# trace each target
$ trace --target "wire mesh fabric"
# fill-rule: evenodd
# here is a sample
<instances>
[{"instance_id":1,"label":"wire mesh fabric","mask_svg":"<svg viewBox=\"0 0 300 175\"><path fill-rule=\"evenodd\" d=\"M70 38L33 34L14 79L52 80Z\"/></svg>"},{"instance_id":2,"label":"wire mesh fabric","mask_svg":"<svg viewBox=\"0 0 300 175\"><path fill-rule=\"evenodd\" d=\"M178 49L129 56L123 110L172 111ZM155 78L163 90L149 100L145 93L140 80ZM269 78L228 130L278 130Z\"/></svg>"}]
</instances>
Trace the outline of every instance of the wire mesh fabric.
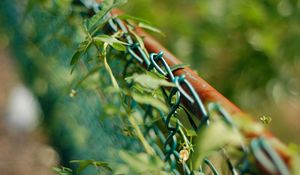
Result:
<instances>
[{"instance_id":1,"label":"wire mesh fabric","mask_svg":"<svg viewBox=\"0 0 300 175\"><path fill-rule=\"evenodd\" d=\"M125 168L118 172L131 174L262 174L259 166L271 174L291 174L286 164L274 149L275 143L265 137L243 137L243 130L260 132L261 126L236 117L232 117L218 104L204 104L194 90L193 86L183 76L174 76L172 72L182 68L169 66L165 60L163 53L148 53L134 34L134 26L130 23L115 16L106 15L104 19L105 25L96 26L98 30L95 34L88 33L93 37L104 33L111 36L121 35L117 38L126 43L126 52L120 52L110 48L111 55L108 55L107 60L114 74L121 78L119 83L123 89L134 89L138 91L136 78L145 78L137 73L153 73L155 77L159 76L164 80L168 79L173 85L160 86L154 94L161 94L163 103L167 110L156 104L149 104L141 103L146 96L132 96L129 91L121 98L113 93L114 89L105 88L111 86L111 80L101 61L90 59L96 55L91 53L81 55L81 62L78 66L85 70L81 72L74 70L73 76L69 75L69 59L73 50L65 38L72 39L71 44L78 38L72 19L79 13L75 11L69 12L56 7L54 11L47 13L44 8L39 10L35 9L29 14L30 20L34 21L35 27L26 21L22 25L29 24L31 28L27 28L20 25L18 10L13 3L4 0L1 5L1 13L5 11L4 22L18 30L8 30L15 32L12 41L13 48L20 51L16 56L22 68L22 72L27 85L34 90L38 97L45 114L45 123L53 144L59 151L65 165L69 160L81 158L102 160L110 162L126 162ZM124 115L122 110L117 110L123 102L132 110L129 114L138 122L136 126L141 130L141 135L146 138L147 143L142 143L136 137L136 131L133 125L127 122L129 116ZM83 15L90 15L92 10L97 14L104 8L90 0L87 5L90 10L79 11ZM201 121L181 103L182 99L194 106L202 115ZM73 85L73 81L82 82L91 72L95 74L88 83L80 83L84 88ZM120 149L135 153L130 157L128 153L118 153ZM45 83L48 90L43 92L39 87ZM71 93L69 98L68 93L70 86L75 87ZM32 49L24 53L21 46ZM139 168L141 162L147 162L145 167ZM123 114L126 120L115 117ZM33 28L35 32L24 33ZM148 95L152 95L153 91L147 91ZM150 145L147 150L142 145ZM120 83L126 78L125 84ZM75 2L81 6L80 1ZM97 63L96 67L91 63ZM53 14L58 14L59 18ZM61 36L61 40L56 38ZM51 59L54 55L56 59ZM127 171L126 167L131 169Z\"/></svg>"},{"instance_id":2,"label":"wire mesh fabric","mask_svg":"<svg viewBox=\"0 0 300 175\"><path fill-rule=\"evenodd\" d=\"M185 79L185 75L178 76L174 76L172 68L167 63L163 56L163 52L155 53L148 53L139 40L135 37L133 32L134 28L131 24L121 20L119 18L108 13L105 17L108 21L103 29L106 34L113 35L121 32L120 40L127 42L126 51L123 57L126 61L125 67L123 73L125 80L128 76L132 76L132 72L128 73L129 67L138 64L142 65L147 71L158 74L173 83L175 87L160 87L161 94L163 94L165 102L168 106L169 110L166 112L158 109L151 105L139 104L138 100L129 101L127 104L132 109L137 109L142 115L143 124L141 128L145 137L157 156L166 163L164 171L174 174L196 174L211 173L215 175L220 174L258 174L260 171L255 164L257 162L263 166L270 173L288 175L290 172L285 163L270 144L267 138L263 136L246 140L239 131L240 127L236 125L234 121L228 113L220 106L214 103L205 105L189 81ZM211 134L211 137L215 137L220 142L211 143L210 148L202 149L204 148L193 149L192 139L197 137L197 147L208 140L210 128L219 129L218 135ZM200 112L202 116L200 120L180 103L184 100L192 106L195 106ZM188 120L188 124L196 134L197 136L189 134L185 127L180 118L183 114ZM96 14L101 8L101 3L98 7L96 3L91 6ZM127 81L127 85L129 89L134 86L135 81ZM158 114L160 121L154 122ZM217 137L227 137L229 138L223 139ZM202 152L207 150L207 154Z\"/></svg>"}]
</instances>

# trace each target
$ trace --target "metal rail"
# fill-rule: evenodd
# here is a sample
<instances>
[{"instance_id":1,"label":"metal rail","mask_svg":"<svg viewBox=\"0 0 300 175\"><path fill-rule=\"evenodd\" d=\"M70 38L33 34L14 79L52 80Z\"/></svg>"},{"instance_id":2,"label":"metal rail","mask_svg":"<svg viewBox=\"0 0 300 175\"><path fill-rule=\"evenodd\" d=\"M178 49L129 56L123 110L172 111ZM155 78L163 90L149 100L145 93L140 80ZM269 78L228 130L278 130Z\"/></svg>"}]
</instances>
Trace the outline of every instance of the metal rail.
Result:
<instances>
[{"instance_id":1,"label":"metal rail","mask_svg":"<svg viewBox=\"0 0 300 175\"><path fill-rule=\"evenodd\" d=\"M252 152L256 153L260 151L264 154L266 159L257 158L257 162L258 166L264 173L268 174L272 174L285 175L289 173L284 164L289 164L290 160L289 156L282 148L283 143L280 142L270 131L265 129L262 133L244 133L249 139L253 139L253 143ZM246 117L252 119L254 124L256 122L234 104L225 97L198 75L198 74L188 67L183 67L172 72L173 76L184 76L186 81L192 86L197 94L205 105L211 102L219 104L233 117ZM149 53L158 53L157 55L161 54L160 56L161 58L163 52L163 58L165 62L161 64L166 64L169 66L175 66L183 63L150 35L142 29L136 26L135 31L143 40L145 47ZM206 117L201 108L194 106L198 103L192 103L186 98L181 98L181 102L191 111L198 116L199 119ZM257 142L261 143L265 143L265 139L271 140L275 140L279 143L278 147L272 148L277 152L268 153L265 148L260 144L254 144ZM264 160L265 161L269 159L272 159L271 162L276 165L272 167L274 168L266 167ZM123 12L117 9L113 9L111 13L113 17L119 15ZM187 92L189 96L193 96L192 92L188 86L180 86L184 88L184 92ZM276 161L273 160L271 155L275 155ZM281 169L277 169L276 166L281 166ZM270 145L267 146L270 150L271 149ZM172 78L168 79L172 81ZM160 73L164 74L163 72Z\"/></svg>"},{"instance_id":2,"label":"metal rail","mask_svg":"<svg viewBox=\"0 0 300 175\"><path fill-rule=\"evenodd\" d=\"M124 38L129 45L127 49L128 54L138 62L143 65L149 70L155 69L159 73L168 78L168 79L176 84L176 88L171 88L169 95L165 95L170 108L169 112L163 119L169 132L166 139L156 126L149 126L148 130L153 130L160 139L164 146L163 145L165 155L162 154L162 151L157 145L153 144L153 148L157 148L156 152L166 161L170 161L170 165L173 173L177 174L179 173L176 169L176 160L180 158L179 153L176 149L177 142L175 134L179 132L180 129L177 121L174 127L170 123L171 117L176 113L176 109L178 109L180 102L190 111L195 114L200 121L200 125L198 126L189 118L191 124L194 128L196 130L202 126L208 124L209 120L209 114L205 109L206 104L213 102L218 104L223 107L217 109L230 126L231 124L224 110L230 114L230 116L249 117L236 106L222 95L215 89L211 86L196 73L189 68L185 67L172 71L171 71L170 67L183 63L178 59L151 36L145 32L140 28L136 27L135 32L142 37L145 47L150 54L149 57L144 53L138 43L133 41L133 40L129 34L126 23L114 16L118 15L123 12L116 9L113 9L110 15L114 17L109 20L110 29L114 32L121 30L124 34ZM267 130L263 130L262 132L256 133L243 133L247 138L251 139L250 148L252 150L244 149L244 155L245 157L249 155L249 151L251 151L255 158L258 166L265 174L289 175L290 173L287 167L291 158L282 148L282 143L278 141L280 146L269 145L269 143L265 140L278 140ZM208 159L204 159L204 163L208 165L214 174L219 174L213 165ZM192 174L191 170L186 165L182 168L186 174ZM176 102L172 104L171 97L176 96ZM147 110L144 119L152 115ZM242 174L247 173L247 164L246 168L241 170ZM235 169L231 167L231 173L235 174ZM94 5L93 10L97 10L98 6ZM230 160L227 166L232 167ZM246 162L244 158L242 160L242 165ZM131 59L128 63L129 64L133 63ZM151 111L151 106L147 108Z\"/></svg>"}]
</instances>

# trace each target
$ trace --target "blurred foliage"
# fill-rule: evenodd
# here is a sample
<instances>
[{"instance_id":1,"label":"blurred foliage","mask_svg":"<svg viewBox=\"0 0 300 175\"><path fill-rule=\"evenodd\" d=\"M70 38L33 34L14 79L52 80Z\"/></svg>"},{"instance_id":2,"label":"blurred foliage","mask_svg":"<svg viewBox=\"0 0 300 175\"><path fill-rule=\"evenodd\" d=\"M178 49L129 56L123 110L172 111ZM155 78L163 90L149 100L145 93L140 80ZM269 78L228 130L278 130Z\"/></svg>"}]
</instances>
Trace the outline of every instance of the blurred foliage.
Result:
<instances>
[{"instance_id":1,"label":"blurred foliage","mask_svg":"<svg viewBox=\"0 0 300 175\"><path fill-rule=\"evenodd\" d=\"M133 150L140 150L140 144L132 137L124 137L123 131L120 127L120 119L113 117L112 111L116 111L118 106L117 96L111 95L108 99L103 96L104 93L109 94L105 87L109 87L110 83L110 79L105 70L100 70L91 66L85 67L84 65L88 62L91 55L88 54L84 55L85 61L77 65L77 69L71 74L71 69L70 62L79 41L83 39L82 19L80 14L73 11L81 11L86 10L79 8L71 9L70 1L32 1L28 9L25 2L13 1L4 0L0 2L1 22L1 35L8 36L10 49L13 54L20 72L20 75L27 87L31 89L37 97L40 103L44 115L43 124L43 128L50 138L51 143L60 154L62 164L69 167L69 161L76 159L90 159L110 161L118 159L118 153L120 149ZM88 73L90 69L97 69L99 74ZM96 171L92 168L88 168L86 173L90 174ZM62 173L65 173L66 169L61 169ZM100 81L103 87L98 86ZM73 90L75 86L80 88ZM103 117L110 116L109 119ZM60 169L56 169L58 173Z\"/></svg>"}]
</instances>

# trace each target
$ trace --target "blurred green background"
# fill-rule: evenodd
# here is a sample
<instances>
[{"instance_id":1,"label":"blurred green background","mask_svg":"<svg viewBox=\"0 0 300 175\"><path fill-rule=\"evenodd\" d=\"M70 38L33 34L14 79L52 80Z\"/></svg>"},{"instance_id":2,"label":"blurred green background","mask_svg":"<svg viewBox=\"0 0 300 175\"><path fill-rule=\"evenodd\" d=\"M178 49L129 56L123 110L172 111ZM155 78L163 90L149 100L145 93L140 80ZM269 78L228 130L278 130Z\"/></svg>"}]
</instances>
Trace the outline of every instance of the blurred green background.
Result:
<instances>
[{"instance_id":1,"label":"blurred green background","mask_svg":"<svg viewBox=\"0 0 300 175\"><path fill-rule=\"evenodd\" d=\"M293 142L300 144L300 7L300 0L254 0L250 1L232 0L138 0L130 0L127 4L122 8L127 14L146 19L165 33L166 37L156 34L152 34L179 58L197 72L214 87L243 110L249 112L259 123L259 117L264 115L272 118L272 122L267 126L277 136L286 143ZM2 0L0 4L0 40L1 52L9 52L9 59L13 60L14 72L33 93L37 98L41 106L43 118L40 127L49 138L48 142L59 152L62 162L66 164L69 160L81 158L108 159L115 156L116 151L107 152L106 147L111 147L113 151L121 148L138 149L139 145L134 139L122 137L122 131L116 130L118 121L102 120L98 123L100 117L107 114L93 89L82 88L77 98L73 99L69 97L70 87L84 72L76 71L71 76L69 63L78 43L82 39L81 16L73 12L82 9L70 8L70 0L59 1L55 0L30 1ZM1 57L1 62L4 68L0 72L6 72L6 61ZM4 87L6 82L1 81L0 86ZM104 85L110 81L103 79Z\"/></svg>"}]
</instances>

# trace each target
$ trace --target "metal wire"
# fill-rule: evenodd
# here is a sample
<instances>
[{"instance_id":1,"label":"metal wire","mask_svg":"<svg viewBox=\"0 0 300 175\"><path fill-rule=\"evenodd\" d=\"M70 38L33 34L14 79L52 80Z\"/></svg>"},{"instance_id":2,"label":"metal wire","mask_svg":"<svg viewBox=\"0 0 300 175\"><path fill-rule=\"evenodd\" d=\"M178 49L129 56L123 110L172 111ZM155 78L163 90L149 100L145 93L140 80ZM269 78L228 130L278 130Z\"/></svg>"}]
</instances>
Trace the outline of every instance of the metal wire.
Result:
<instances>
[{"instance_id":1,"label":"metal wire","mask_svg":"<svg viewBox=\"0 0 300 175\"><path fill-rule=\"evenodd\" d=\"M167 114L160 112L163 120L168 131L166 138L158 127L153 125L147 128L148 132L147 134L153 130L154 130L163 145L163 151L160 148L158 145L150 141L157 152L157 154L164 158L164 160L169 162L171 171L175 174L180 174L178 170L177 163L180 159L179 153L177 150L178 144L176 135L180 135L179 132L179 128L180 128L178 119L176 118L177 110L179 109L180 103L183 97L188 100L190 104L196 106L202 114L202 117L199 126L196 126L195 122L189 116L189 120L194 129L197 130L201 127L208 124L209 116L207 111L201 99L193 87L185 77L184 75L180 76L174 76L173 72L163 57L163 52L155 53L150 54L149 58L145 57L145 54L139 44L133 42L128 48L128 53L131 57L126 65L133 63L132 59L134 59L141 64L146 65L146 69L150 71L153 70L166 77L171 81L175 83L176 87L171 89L169 94L163 93L166 95L167 103L169 104L170 110ZM128 34L126 27L123 22L116 18L110 20L109 24L115 23L116 26L126 34L127 41L134 41ZM184 162L183 166L183 170L184 174L190 175L192 171ZM205 158L204 163L208 164L212 169L215 174L219 174L211 162ZM148 116L153 117L150 113L146 111L144 118L144 122ZM172 117L174 117L176 122L174 123L170 122ZM183 87L184 85L189 91L187 93ZM175 102L171 102L175 95ZM161 155L162 151L164 153L164 156ZM152 107L149 106L148 109Z\"/></svg>"},{"instance_id":2,"label":"metal wire","mask_svg":"<svg viewBox=\"0 0 300 175\"><path fill-rule=\"evenodd\" d=\"M190 119L191 124L196 131L202 126L207 125L209 117L208 113L202 101L191 84L186 80L184 75L180 76L174 76L173 72L163 57L163 52L155 53L150 54L149 58L145 57L146 54L138 43L133 42L128 48L128 53L131 57L126 65L133 63L132 59L134 59L139 63L145 65L147 70L151 71L155 71L163 76L168 78L177 85L173 89L172 87L169 94L165 93L168 105L169 103L170 111L166 114L160 111L163 122L164 122L168 132L166 138L157 127L152 126L155 132L159 137L162 144L163 142L163 151L161 151L157 145L152 142L152 146L156 149L158 155L164 152L164 160L170 163L170 167L171 171L175 174L180 174L178 170L177 163L180 159L179 153L177 150L178 146L177 139L176 135L180 135L179 132L180 127L178 119L176 117L180 104L183 98L187 99L191 104L196 106L202 114L202 119L199 126L198 126ZM135 41L128 35L128 31L122 21L116 18L110 20L109 24L114 23L121 30L126 34L126 41ZM188 175L192 173L190 169L186 164L183 164L183 172ZM144 122L149 115L152 119L153 118L147 110L144 117ZM186 92L183 87L184 85L190 92ZM152 127L148 128L148 133L152 131ZM175 123L170 120L175 117ZM172 100L175 96L175 102L172 102ZM112 30L115 27L111 27Z\"/></svg>"},{"instance_id":3,"label":"metal wire","mask_svg":"<svg viewBox=\"0 0 300 175\"><path fill-rule=\"evenodd\" d=\"M169 90L163 88L161 89L170 108L169 112L165 114L163 111L158 111L168 133L163 133L160 127L154 123L147 124L147 121L154 119L153 108L149 104L146 108L143 118L144 124L145 122L144 134L150 144L161 159L169 163L167 168L174 174L179 174L182 172L187 175L191 175L195 172L203 173L202 168L200 167L193 167L197 169L192 170L185 162L182 162L182 167L178 166L178 163L181 159L178 149L178 145L177 141L178 137L187 138L180 130L182 129L178 120L177 117L181 101L184 99L192 106L197 108L202 117L198 126L194 120L200 120L197 118L193 118L185 108L183 108L187 116L192 127L196 131L203 127L208 127L210 119L208 111L200 97L196 92L194 88L191 84L185 77L185 75L175 76L167 62L163 56L163 52L155 53L150 53L148 58L147 53L143 50L139 43L132 38L126 26L123 21L116 17L113 17L108 20L107 24L112 32L122 31L123 37L128 44L127 49L127 55L130 56L124 68L123 74L126 75L128 67L136 62L139 64L144 65L147 70L156 72L167 78L177 86ZM287 175L290 174L288 169L279 156L267 142L265 138L262 137L251 141L250 147L256 160L276 173L283 175ZM237 173L242 174L256 173L250 170L249 165L248 157L250 154L248 147L242 144L243 155L240 161L234 165L231 162L228 156L224 156L231 174L236 175ZM228 126L237 129L230 117L223 108L216 104L212 104L211 108L217 111ZM203 161L211 170L214 175L220 174L212 162L207 157ZM91 7L96 13L99 9L99 5L95 3ZM133 84L127 84L130 86Z\"/></svg>"}]
</instances>

